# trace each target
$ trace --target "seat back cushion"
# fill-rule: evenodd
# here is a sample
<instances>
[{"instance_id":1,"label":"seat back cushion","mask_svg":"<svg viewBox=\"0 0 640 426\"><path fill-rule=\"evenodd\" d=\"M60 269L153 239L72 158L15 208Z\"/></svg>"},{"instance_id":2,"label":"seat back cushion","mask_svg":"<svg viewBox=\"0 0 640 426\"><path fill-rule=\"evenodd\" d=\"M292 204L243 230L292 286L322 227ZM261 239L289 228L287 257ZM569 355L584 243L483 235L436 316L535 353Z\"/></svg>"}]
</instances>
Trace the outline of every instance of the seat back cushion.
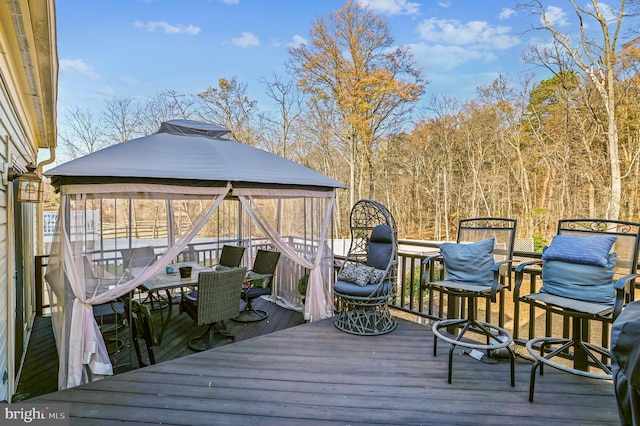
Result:
<instances>
[{"instance_id":1,"label":"seat back cushion","mask_svg":"<svg viewBox=\"0 0 640 426\"><path fill-rule=\"evenodd\" d=\"M489 238L484 240L473 243L466 244L460 243L443 243L440 247L440 251L443 257L446 275L445 280L491 286L493 279L493 275L492 268L495 263L493 253L495 242L495 238Z\"/></svg>"},{"instance_id":2,"label":"seat back cushion","mask_svg":"<svg viewBox=\"0 0 640 426\"><path fill-rule=\"evenodd\" d=\"M384 223L373 228L368 244L367 261L368 265L374 268L379 269L386 270L391 260L391 257L393 253L393 237L392 232L389 226Z\"/></svg>"},{"instance_id":3,"label":"seat back cushion","mask_svg":"<svg viewBox=\"0 0 640 426\"><path fill-rule=\"evenodd\" d=\"M616 253L610 253L607 258L607 266L601 266L554 260L545 260L542 269L542 275L543 285L539 291L565 297L590 302L613 304L615 300L615 295L613 279L616 260Z\"/></svg>"},{"instance_id":4,"label":"seat back cushion","mask_svg":"<svg viewBox=\"0 0 640 426\"><path fill-rule=\"evenodd\" d=\"M609 254L613 245L616 240L616 236L605 236L601 235L595 236L555 235L549 247L544 250L542 257L542 261L553 260L606 267L609 262Z\"/></svg>"}]
</instances>

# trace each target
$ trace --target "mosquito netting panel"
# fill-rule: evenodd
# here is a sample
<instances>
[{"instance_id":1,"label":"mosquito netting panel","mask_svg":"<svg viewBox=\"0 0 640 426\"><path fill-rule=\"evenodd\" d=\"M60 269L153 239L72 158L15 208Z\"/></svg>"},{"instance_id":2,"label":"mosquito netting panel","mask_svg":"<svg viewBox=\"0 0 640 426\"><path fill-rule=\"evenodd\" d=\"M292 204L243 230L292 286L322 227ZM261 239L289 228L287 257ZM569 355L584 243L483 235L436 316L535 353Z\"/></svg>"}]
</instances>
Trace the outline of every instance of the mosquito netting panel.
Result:
<instances>
[{"instance_id":1,"label":"mosquito netting panel","mask_svg":"<svg viewBox=\"0 0 640 426\"><path fill-rule=\"evenodd\" d=\"M324 319L333 315L333 251L330 245L332 235L330 235L334 202L334 191L291 191L275 196L272 191L255 189L234 189L233 194L238 197L250 219L245 222L245 234L252 235L247 244L254 244L262 238L269 240L284 257L280 262L273 292L271 298L281 305L303 310L304 318L309 321ZM301 286L301 281L307 284Z\"/></svg>"},{"instance_id":2,"label":"mosquito netting panel","mask_svg":"<svg viewBox=\"0 0 640 426\"><path fill-rule=\"evenodd\" d=\"M182 187L165 185L112 184L108 185L71 185L61 187L61 203L46 275L59 360L59 389L72 387L103 376L113 374L112 367L106 347L93 313L93 306L107 303L131 292L146 280L161 271L180 254L202 229L229 191L227 187L217 188ZM142 246L154 248L155 256L147 258L138 274L132 275L122 256L123 250Z\"/></svg>"},{"instance_id":3,"label":"mosquito netting panel","mask_svg":"<svg viewBox=\"0 0 640 426\"><path fill-rule=\"evenodd\" d=\"M149 278L164 271L167 264L178 261L192 261L208 266L214 265L224 243L247 247L243 264L250 269L257 248L275 249L282 253L274 283L271 300L283 306L302 311L309 322L333 316L333 254L329 241L335 194L333 190L317 191L290 189L232 188L230 184L224 187L198 187L152 184L61 185L61 204L46 275L59 360L59 389L65 389L114 373L105 343L93 313L93 307L114 301L133 292ZM126 256L132 249L151 254L133 259ZM305 294L299 294L299 284L303 278L307 284Z\"/></svg>"}]
</instances>

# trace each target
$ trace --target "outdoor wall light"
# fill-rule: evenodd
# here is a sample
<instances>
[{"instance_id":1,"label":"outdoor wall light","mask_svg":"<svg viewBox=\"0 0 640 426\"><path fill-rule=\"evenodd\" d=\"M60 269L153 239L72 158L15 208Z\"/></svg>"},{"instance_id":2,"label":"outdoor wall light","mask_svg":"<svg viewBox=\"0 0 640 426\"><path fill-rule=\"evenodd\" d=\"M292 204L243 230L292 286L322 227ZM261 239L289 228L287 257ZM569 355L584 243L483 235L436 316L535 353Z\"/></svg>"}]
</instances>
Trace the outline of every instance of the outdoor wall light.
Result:
<instances>
[{"instance_id":1,"label":"outdoor wall light","mask_svg":"<svg viewBox=\"0 0 640 426\"><path fill-rule=\"evenodd\" d=\"M7 174L7 180L12 181L18 178L18 184L17 201L19 202L42 203L44 184L41 177L35 172L36 168L37 167L30 163L26 165L27 172L21 173L17 171L12 167L9 167Z\"/></svg>"}]
</instances>

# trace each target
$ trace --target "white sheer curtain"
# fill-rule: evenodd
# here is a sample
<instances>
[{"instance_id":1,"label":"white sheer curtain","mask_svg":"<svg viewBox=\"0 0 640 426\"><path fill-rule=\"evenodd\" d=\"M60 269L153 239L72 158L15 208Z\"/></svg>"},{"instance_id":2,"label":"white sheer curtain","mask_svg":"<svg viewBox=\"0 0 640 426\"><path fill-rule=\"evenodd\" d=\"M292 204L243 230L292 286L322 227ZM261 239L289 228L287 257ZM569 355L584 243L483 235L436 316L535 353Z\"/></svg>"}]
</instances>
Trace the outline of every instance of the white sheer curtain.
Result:
<instances>
[{"instance_id":1,"label":"white sheer curtain","mask_svg":"<svg viewBox=\"0 0 640 426\"><path fill-rule=\"evenodd\" d=\"M327 253L331 250L326 243L328 231L331 225L331 221L335 196L334 192L290 190L284 193L280 191L276 196L271 190L255 189L234 189L233 193L238 196L244 208L249 214L253 221L287 258L310 271L304 307L304 316L306 320L312 321L327 318L333 316L333 296L332 292L333 262L333 253ZM280 234L276 226L259 206L256 200L260 197L271 197L284 199L288 197L321 198L326 202L318 205L324 205L324 210L321 214L320 223L312 225L318 228L314 241L309 245L313 251L309 259L301 256L293 245Z\"/></svg>"},{"instance_id":2,"label":"white sheer curtain","mask_svg":"<svg viewBox=\"0 0 640 426\"><path fill-rule=\"evenodd\" d=\"M61 187L61 203L55 235L52 245L46 279L50 289L53 322L60 363L58 385L60 390L79 385L113 373L111 362L101 333L93 314L93 305L103 304L131 292L143 282L161 271L185 248L216 210L229 191L231 187L185 187L169 185L134 184L112 184L108 185L69 185ZM96 253L95 247L89 247L97 243L103 249L104 235L95 233L96 220L105 216L107 212L100 197L121 200L146 199L159 200L167 206L166 218L170 221L173 217L173 205L195 199L199 212L187 216L189 225L174 242L167 240L167 249L156 261L134 278L114 268L110 271L92 269L91 262L86 261L88 251ZM167 223L168 235L172 235L176 227L174 223ZM133 212L124 210L130 217ZM87 235L97 236L90 240Z\"/></svg>"}]
</instances>

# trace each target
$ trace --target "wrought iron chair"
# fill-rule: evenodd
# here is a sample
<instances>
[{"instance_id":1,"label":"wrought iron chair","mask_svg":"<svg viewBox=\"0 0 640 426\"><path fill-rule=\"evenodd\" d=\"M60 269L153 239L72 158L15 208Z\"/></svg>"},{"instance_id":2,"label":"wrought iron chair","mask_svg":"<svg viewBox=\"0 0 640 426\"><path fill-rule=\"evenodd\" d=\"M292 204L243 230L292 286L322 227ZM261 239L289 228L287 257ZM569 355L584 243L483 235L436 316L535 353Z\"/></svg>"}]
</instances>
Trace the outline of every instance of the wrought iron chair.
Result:
<instances>
[{"instance_id":1,"label":"wrought iron chair","mask_svg":"<svg viewBox=\"0 0 640 426\"><path fill-rule=\"evenodd\" d=\"M103 335L109 354L116 356L124 347L124 340L118 336L118 332L126 326L126 319L124 305L121 300L112 300L105 303L93 306L93 314ZM110 274L97 266L94 263L87 255L83 255L83 270L85 279L94 281L108 277L107 279L112 278ZM97 271L99 276L95 276Z\"/></svg>"},{"instance_id":2,"label":"wrought iron chair","mask_svg":"<svg viewBox=\"0 0 640 426\"><path fill-rule=\"evenodd\" d=\"M134 247L120 250L122 258L123 267L125 271L134 268L143 268L151 265L155 263L157 259L154 248L152 246ZM149 302L153 311L155 303L157 303L159 308L160 309L166 306L171 301L169 291L166 298L164 298L147 291L142 287L138 287L139 291L147 293L142 303Z\"/></svg>"},{"instance_id":3,"label":"wrought iron chair","mask_svg":"<svg viewBox=\"0 0 640 426\"><path fill-rule=\"evenodd\" d=\"M516 219L500 218L472 218L459 221L456 243L443 243L440 247L440 254L428 257L423 262L425 268L420 282L423 289L429 289L431 299L435 290L439 293L440 307L444 302L444 295L447 296L447 318L442 318L431 326L434 336L434 357L437 353L437 341L441 339L451 344L449 355L448 382L451 383L454 351L457 345L477 351L483 356L486 355L479 351L486 351L487 356L491 355L493 350L505 349L511 364L511 387L515 384L514 360L515 356L511 347L513 339L510 333L503 328L504 290L510 287L511 268L516 227L517 223ZM444 280L430 281L431 273L430 266L435 261L441 261L444 265L445 275ZM498 326L491 322L491 304L500 295L500 312ZM479 299L485 299L485 321L477 320ZM463 339L472 334L476 339ZM483 343L476 341L479 335Z\"/></svg>"},{"instance_id":4,"label":"wrought iron chair","mask_svg":"<svg viewBox=\"0 0 640 426\"><path fill-rule=\"evenodd\" d=\"M264 310L254 309L253 304L254 299L262 296L271 294L272 290L273 279L281 253L279 252L264 250L261 249L257 251L252 269L247 274L245 286L242 292L242 298L246 303L244 308L234 320L240 322L254 322L263 320L268 317L268 312Z\"/></svg>"},{"instance_id":5,"label":"wrought iron chair","mask_svg":"<svg viewBox=\"0 0 640 426\"><path fill-rule=\"evenodd\" d=\"M185 312L195 321L198 326L209 325L207 331L203 334L195 337L189 341L189 347L194 350L201 351L213 347L216 342L215 337L216 326L220 324L224 326L223 321L234 318L239 314L240 299L247 270L243 267L221 271L203 271L199 273L197 298L193 300L184 293L180 303L180 312ZM208 337L206 347L197 344L205 337ZM218 330L220 334L233 340L232 336L223 331Z\"/></svg>"},{"instance_id":6,"label":"wrought iron chair","mask_svg":"<svg viewBox=\"0 0 640 426\"><path fill-rule=\"evenodd\" d=\"M155 354L153 348L160 344L155 332L155 328L153 318L147 306L136 301L131 301L131 328L132 338L138 362L139 367L156 364ZM140 346L139 339L144 341L147 354L148 362L145 362ZM125 298L125 304L128 310L128 304L129 300Z\"/></svg>"},{"instance_id":7,"label":"wrought iron chair","mask_svg":"<svg viewBox=\"0 0 640 426\"><path fill-rule=\"evenodd\" d=\"M530 380L529 401L533 401L537 368L543 375L543 365L581 376L599 379L612 379L611 356L609 349L589 342L590 321L601 322L603 330L603 342L607 341L608 327L618 316L628 301L633 300L638 259L638 251L640 240L640 223L622 221L591 219L559 220L556 236L544 252L540 261L521 264L516 269L516 280L513 295L516 306L520 303L528 304L532 313L534 309L542 309L546 316L546 336L530 339L526 345L526 350L535 360L532 366ZM542 264L542 286L538 292L520 294L525 268L534 264ZM551 314L562 315L565 332L563 337L552 336Z\"/></svg>"},{"instance_id":8,"label":"wrought iron chair","mask_svg":"<svg viewBox=\"0 0 640 426\"><path fill-rule=\"evenodd\" d=\"M620 424L627 425L640 425L640 344L640 300L628 304L614 322L611 331L611 359L613 382L620 420Z\"/></svg>"},{"instance_id":9,"label":"wrought iron chair","mask_svg":"<svg viewBox=\"0 0 640 426\"><path fill-rule=\"evenodd\" d=\"M335 326L345 332L358 335L378 335L392 332L397 326L397 321L392 317L389 307L396 295L396 273L398 259L397 246L397 230L394 218L385 206L373 200L360 200L353 206L350 216L351 246L338 273L338 279L334 286L334 294L338 303L339 311L335 321Z\"/></svg>"}]
</instances>

